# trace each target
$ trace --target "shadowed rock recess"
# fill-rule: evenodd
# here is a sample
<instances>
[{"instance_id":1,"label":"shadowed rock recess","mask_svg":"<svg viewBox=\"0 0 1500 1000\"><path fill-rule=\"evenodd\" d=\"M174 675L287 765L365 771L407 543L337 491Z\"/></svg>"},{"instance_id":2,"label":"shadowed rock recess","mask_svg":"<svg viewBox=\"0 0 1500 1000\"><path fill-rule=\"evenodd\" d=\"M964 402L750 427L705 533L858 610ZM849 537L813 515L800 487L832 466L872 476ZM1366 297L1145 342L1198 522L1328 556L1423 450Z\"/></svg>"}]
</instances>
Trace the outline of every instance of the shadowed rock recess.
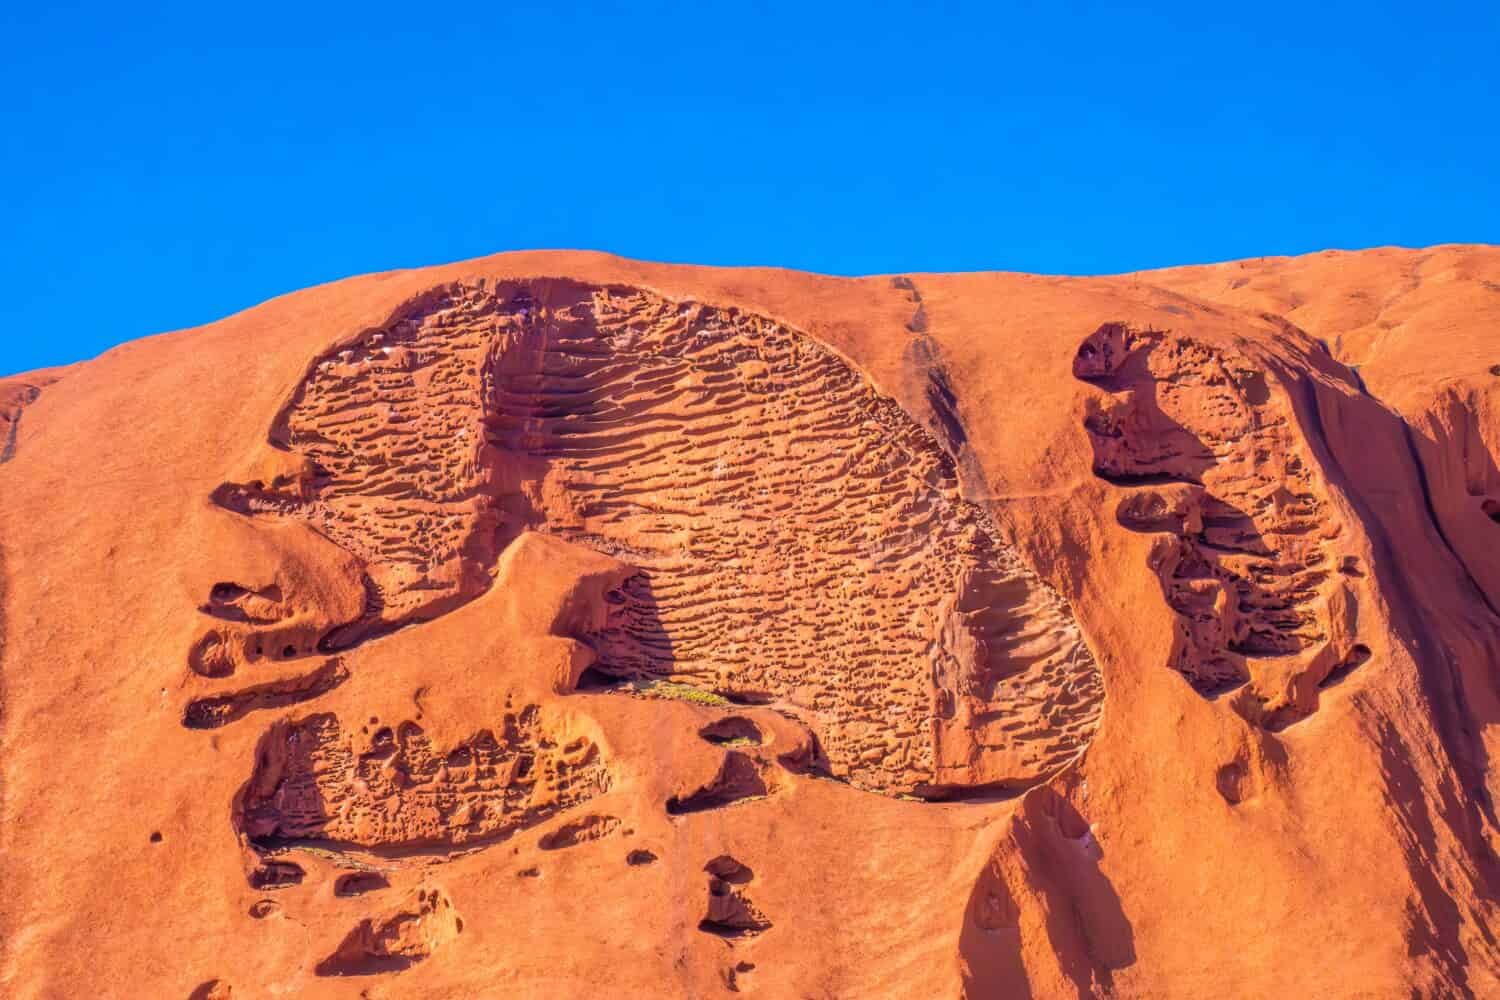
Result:
<instances>
[{"instance_id":1,"label":"shadowed rock recess","mask_svg":"<svg viewBox=\"0 0 1500 1000\"><path fill-rule=\"evenodd\" d=\"M1105 323L1078 348L1073 374L1107 391L1106 402L1093 407L1083 423L1094 454L1093 474L1127 491L1115 510L1122 527L1159 536L1148 560L1180 625L1171 664L1200 693L1213 696L1252 680L1251 663L1279 663L1295 685L1307 673L1316 685L1359 665L1369 654L1353 637L1357 606L1351 580L1362 576L1357 555L1343 555L1348 533L1338 510L1327 501L1329 486L1299 426L1289 395L1263 367L1233 348L1216 348L1181 335ZM1284 704L1269 711L1252 704L1253 720L1277 730L1310 713L1306 705Z\"/></svg>"},{"instance_id":2,"label":"shadowed rock recess","mask_svg":"<svg viewBox=\"0 0 1500 1000\"><path fill-rule=\"evenodd\" d=\"M945 795L972 786L1023 787L1048 775L1088 746L1104 698L1098 668L1065 604L1003 541L983 509L960 498L953 460L924 430L832 351L765 317L663 298L638 289L552 282L443 285L417 298L389 322L320 356L275 422L270 441L302 463L295 482L232 484L217 491L217 502L242 514L305 520L366 566L368 597L363 617L322 637L320 647L331 652L451 610L487 589L498 553L524 530L547 532L618 558L637 571L612 593L608 622L584 639L598 652L597 672L619 678L670 677L736 700L776 706L805 719L818 735L833 774L867 790Z\"/></svg>"},{"instance_id":3,"label":"shadowed rock recess","mask_svg":"<svg viewBox=\"0 0 1500 1000\"><path fill-rule=\"evenodd\" d=\"M376 729L359 747L332 714L317 714L300 721L277 723L263 738L253 774L239 804L240 827L256 846L272 849L319 842L392 854L438 851L504 839L605 791L610 781L595 746L583 739L560 747L540 731L536 707L530 705L518 714L506 714L500 734L485 731L445 754L439 753L415 723Z\"/></svg>"}]
</instances>

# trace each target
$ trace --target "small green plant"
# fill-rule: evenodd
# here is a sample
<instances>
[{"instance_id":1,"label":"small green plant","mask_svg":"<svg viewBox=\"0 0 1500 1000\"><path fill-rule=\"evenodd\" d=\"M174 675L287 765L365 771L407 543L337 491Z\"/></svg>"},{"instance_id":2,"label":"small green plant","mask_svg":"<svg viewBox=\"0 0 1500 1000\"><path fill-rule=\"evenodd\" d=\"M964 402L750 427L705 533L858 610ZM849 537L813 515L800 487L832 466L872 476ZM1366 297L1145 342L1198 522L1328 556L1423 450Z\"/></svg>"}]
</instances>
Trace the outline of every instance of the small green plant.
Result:
<instances>
[{"instance_id":1,"label":"small green plant","mask_svg":"<svg viewBox=\"0 0 1500 1000\"><path fill-rule=\"evenodd\" d=\"M721 695L678 682L652 679L632 681L631 687L634 692L645 697L659 698L682 701L710 707L729 707L733 704Z\"/></svg>"},{"instance_id":2,"label":"small green plant","mask_svg":"<svg viewBox=\"0 0 1500 1000\"><path fill-rule=\"evenodd\" d=\"M310 844L298 844L294 849L331 862L338 865L360 871L379 873L381 869L358 859L343 851Z\"/></svg>"}]
</instances>

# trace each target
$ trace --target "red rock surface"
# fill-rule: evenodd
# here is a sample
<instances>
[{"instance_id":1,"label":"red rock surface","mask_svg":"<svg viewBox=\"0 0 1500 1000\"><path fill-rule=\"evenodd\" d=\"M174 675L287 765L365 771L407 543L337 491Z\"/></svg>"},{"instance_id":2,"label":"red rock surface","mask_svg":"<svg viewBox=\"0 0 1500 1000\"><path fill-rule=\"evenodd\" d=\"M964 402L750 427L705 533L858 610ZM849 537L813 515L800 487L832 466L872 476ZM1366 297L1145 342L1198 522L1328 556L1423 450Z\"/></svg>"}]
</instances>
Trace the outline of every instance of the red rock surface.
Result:
<instances>
[{"instance_id":1,"label":"red rock surface","mask_svg":"<svg viewBox=\"0 0 1500 1000\"><path fill-rule=\"evenodd\" d=\"M1090 279L991 274L859 277L653 265L588 253L529 253L353 279L283 297L209 326L132 343L71 368L0 379L0 936L5 997L657 997L1492 996L1500 993L1495 808L1500 712L1500 249L1445 247L1272 259Z\"/></svg>"}]
</instances>

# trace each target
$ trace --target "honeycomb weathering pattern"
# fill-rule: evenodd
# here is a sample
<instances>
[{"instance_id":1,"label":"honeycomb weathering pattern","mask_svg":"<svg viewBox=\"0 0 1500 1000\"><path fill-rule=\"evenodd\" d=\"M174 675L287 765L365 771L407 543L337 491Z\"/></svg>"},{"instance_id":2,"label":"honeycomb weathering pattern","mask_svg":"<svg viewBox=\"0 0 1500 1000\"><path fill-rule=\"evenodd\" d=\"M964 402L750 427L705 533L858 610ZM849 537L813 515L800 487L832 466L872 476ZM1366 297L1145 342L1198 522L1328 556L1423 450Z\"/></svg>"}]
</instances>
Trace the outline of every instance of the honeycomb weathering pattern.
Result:
<instances>
[{"instance_id":1,"label":"honeycomb weathering pattern","mask_svg":"<svg viewBox=\"0 0 1500 1000\"><path fill-rule=\"evenodd\" d=\"M609 774L594 743L581 736L561 745L544 728L537 708L530 706L506 715L498 733L483 731L445 754L434 747L418 725L408 722L395 727L364 727L356 734L330 712L275 724L262 740L254 771L240 801L241 829L255 843L273 848L285 843L328 842L385 852L417 851L481 845L506 838L600 794L609 788Z\"/></svg>"},{"instance_id":2,"label":"honeycomb weathering pattern","mask_svg":"<svg viewBox=\"0 0 1500 1000\"><path fill-rule=\"evenodd\" d=\"M458 284L433 289L372 330L317 358L272 427L272 445L300 456L302 472L283 481L221 487L218 501L245 514L301 518L365 562L368 593L365 617L324 637L327 651L443 613L485 590L498 553L524 530L546 531L614 556L640 570L612 599L608 626L588 640L599 653L598 671L615 676L667 675L744 700L774 704L803 718L817 731L833 772L868 790L943 793L981 785L1025 785L1049 774L1087 746L1104 698L1098 668L1065 604L1000 538L984 510L960 498L953 460L926 431L832 351L764 316L660 297L640 289L548 281Z\"/></svg>"},{"instance_id":3,"label":"honeycomb weathering pattern","mask_svg":"<svg viewBox=\"0 0 1500 1000\"><path fill-rule=\"evenodd\" d=\"M1118 521L1132 530L1164 533L1166 540L1151 555L1167 602L1178 615L1180 638L1172 664L1201 694L1213 695L1248 680L1247 658L1314 656L1339 631L1327 598L1338 573L1357 574L1349 562L1336 569L1333 543L1343 534L1342 520L1325 498L1327 487L1285 401L1273 398L1262 367L1231 350L1212 347L1188 337L1112 323L1102 326L1079 347L1073 374L1111 393L1083 422L1093 446L1095 475L1132 490L1117 508Z\"/></svg>"}]
</instances>

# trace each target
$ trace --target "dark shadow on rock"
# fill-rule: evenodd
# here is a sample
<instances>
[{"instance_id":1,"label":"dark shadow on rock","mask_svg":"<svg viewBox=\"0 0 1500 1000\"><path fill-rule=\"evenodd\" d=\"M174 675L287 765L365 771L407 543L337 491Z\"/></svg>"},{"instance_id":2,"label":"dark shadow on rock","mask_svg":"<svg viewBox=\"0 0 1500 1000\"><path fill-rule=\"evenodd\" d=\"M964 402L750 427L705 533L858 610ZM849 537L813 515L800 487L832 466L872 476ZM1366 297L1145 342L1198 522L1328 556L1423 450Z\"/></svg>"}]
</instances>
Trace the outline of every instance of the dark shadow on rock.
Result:
<instances>
[{"instance_id":1,"label":"dark shadow on rock","mask_svg":"<svg viewBox=\"0 0 1500 1000\"><path fill-rule=\"evenodd\" d=\"M1500 898L1500 865L1483 830L1500 824L1486 781L1491 761L1479 733L1500 719L1480 705L1496 703L1497 652L1493 638L1496 621L1489 583L1500 579L1485 544L1472 541L1490 535L1480 498L1500 486L1496 457L1483 447L1471 400L1453 392L1433 403L1423 427L1417 427L1365 390L1352 398L1312 382L1304 388L1298 401L1318 431L1330 479L1342 486L1368 534L1373 552L1372 574L1390 612L1390 626L1418 667L1417 677L1460 788L1444 788L1437 818L1456 836L1475 865L1481 895L1492 902ZM1379 736L1381 753L1406 730L1403 720L1393 719ZM1458 603L1433 599L1445 586L1469 598ZM1441 459L1457 450L1466 463L1459 471ZM1390 457L1378 465L1364 460L1372 450Z\"/></svg>"},{"instance_id":2,"label":"dark shadow on rock","mask_svg":"<svg viewBox=\"0 0 1500 1000\"><path fill-rule=\"evenodd\" d=\"M1011 820L1010 836L1004 838L971 893L960 943L967 999L1033 996L1022 957L1022 914L1033 906L1045 911L1044 928L1061 971L1082 1000L1113 990L1113 974L1136 963L1134 933L1119 896L1098 864L1104 855L1086 820L1066 798L1047 786L1027 794ZM1013 852L1010 865L1004 862L1004 852Z\"/></svg>"},{"instance_id":3,"label":"dark shadow on rock","mask_svg":"<svg viewBox=\"0 0 1500 1000\"><path fill-rule=\"evenodd\" d=\"M402 956L379 956L366 953L364 947L372 932L369 926L370 921L366 920L348 934L334 953L315 966L315 974L322 977L335 976L360 976L384 974L403 971L415 964L415 959Z\"/></svg>"},{"instance_id":4,"label":"dark shadow on rock","mask_svg":"<svg viewBox=\"0 0 1500 1000\"><path fill-rule=\"evenodd\" d=\"M257 742L254 766L249 777L236 796L231 810L235 832L249 849L253 862L247 876L252 888L271 891L300 883L305 875L301 866L286 858L296 843L283 828L287 813L295 813L299 824L319 824L330 817L317 782L306 777L312 773L311 755L316 744L314 734L324 727L337 727L337 720L332 714L322 713L299 720L284 719L272 724ZM282 787L291 779L291 787Z\"/></svg>"},{"instance_id":5,"label":"dark shadow on rock","mask_svg":"<svg viewBox=\"0 0 1500 1000\"><path fill-rule=\"evenodd\" d=\"M1406 935L1410 957L1427 957L1443 972L1453 995L1472 999L1475 995L1468 982L1469 956L1462 942L1462 930L1466 920L1456 901L1440 880L1438 836L1427 802L1428 792L1410 761L1410 752L1393 726L1382 722L1378 735L1387 805L1401 820L1392 827L1401 841L1410 877L1417 889L1418 900L1408 906ZM1493 939L1480 919L1478 926L1493 945ZM1443 788L1443 798L1452 799L1451 789Z\"/></svg>"},{"instance_id":6,"label":"dark shadow on rock","mask_svg":"<svg viewBox=\"0 0 1500 1000\"><path fill-rule=\"evenodd\" d=\"M671 675L675 659L672 639L661 620L658 601L649 573L639 572L629 578L619 587L606 593L607 608L604 627L597 632L577 637L596 651L599 660L590 669L593 673L620 680L661 678Z\"/></svg>"},{"instance_id":7,"label":"dark shadow on rock","mask_svg":"<svg viewBox=\"0 0 1500 1000\"><path fill-rule=\"evenodd\" d=\"M707 784L686 795L674 795L665 803L668 815L681 815L719 808L745 799L766 796L767 788L752 757L730 750L725 755L718 772Z\"/></svg>"},{"instance_id":8,"label":"dark shadow on rock","mask_svg":"<svg viewBox=\"0 0 1500 1000\"><path fill-rule=\"evenodd\" d=\"M1118 895L1098 864L1104 855L1084 818L1067 799L1049 788L1042 788L1023 799L1014 836L1028 870L1037 873L1036 882L1049 904L1046 924L1050 942L1065 975L1076 985L1080 998L1096 996L1096 987L1112 988L1112 972L1135 964L1134 932Z\"/></svg>"},{"instance_id":9,"label":"dark shadow on rock","mask_svg":"<svg viewBox=\"0 0 1500 1000\"><path fill-rule=\"evenodd\" d=\"M1252 577L1231 568L1224 557L1275 558L1250 513L1203 487L1205 475L1219 463L1208 443L1162 409L1159 399L1160 376L1151 369L1151 355L1165 345L1165 332L1134 331L1122 324L1107 322L1085 340L1074 357L1073 376L1110 393L1109 399L1093 403L1083 421L1094 454L1093 474L1113 485L1132 490L1119 503L1115 517L1126 529L1170 537L1153 551L1152 566L1160 578L1164 599L1180 619L1169 663L1202 695L1212 698L1238 687L1250 679L1246 658L1289 654L1301 647L1294 636L1277 628L1286 602ZM1219 615L1214 605L1214 582L1229 588L1242 611L1269 617L1269 627L1237 637L1218 637ZM1252 408L1268 398L1263 374L1256 373L1253 384L1242 386L1246 406Z\"/></svg>"},{"instance_id":10,"label":"dark shadow on rock","mask_svg":"<svg viewBox=\"0 0 1500 1000\"><path fill-rule=\"evenodd\" d=\"M967 901L960 937L959 948L964 1000L1029 1000L1033 995L1023 958L1019 908L1008 884L998 856L992 856L986 864ZM1008 845L1002 845L997 851L1008 849Z\"/></svg>"}]
</instances>

